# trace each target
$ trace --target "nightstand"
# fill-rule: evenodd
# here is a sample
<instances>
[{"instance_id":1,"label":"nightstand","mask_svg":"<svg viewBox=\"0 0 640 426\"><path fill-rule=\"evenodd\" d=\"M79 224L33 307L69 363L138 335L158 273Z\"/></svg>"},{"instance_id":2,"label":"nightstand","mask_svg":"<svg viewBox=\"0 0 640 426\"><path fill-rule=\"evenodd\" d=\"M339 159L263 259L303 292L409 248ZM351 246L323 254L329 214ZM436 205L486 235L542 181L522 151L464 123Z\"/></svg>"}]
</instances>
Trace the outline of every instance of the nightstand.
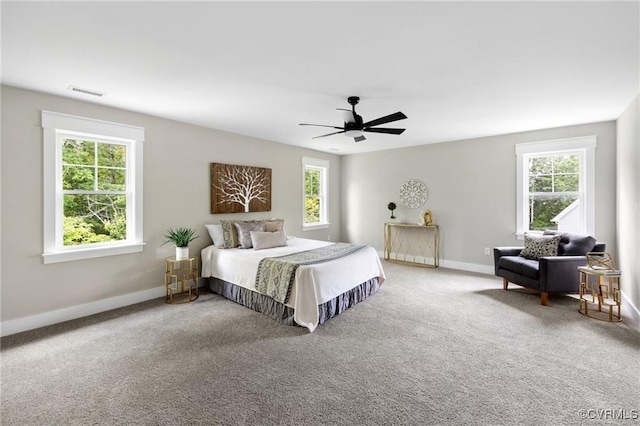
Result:
<instances>
[{"instance_id":1,"label":"nightstand","mask_svg":"<svg viewBox=\"0 0 640 426\"><path fill-rule=\"evenodd\" d=\"M165 258L165 279L166 295L165 302L170 304L187 303L194 301L198 298L198 292L197 285L199 273L199 256L178 260L174 257Z\"/></svg>"},{"instance_id":2,"label":"nightstand","mask_svg":"<svg viewBox=\"0 0 640 426\"><path fill-rule=\"evenodd\" d=\"M580 277L579 300L579 312L584 315L592 318L610 322L618 322L622 321L621 312L620 271L610 269L594 268L587 266L578 267Z\"/></svg>"}]
</instances>

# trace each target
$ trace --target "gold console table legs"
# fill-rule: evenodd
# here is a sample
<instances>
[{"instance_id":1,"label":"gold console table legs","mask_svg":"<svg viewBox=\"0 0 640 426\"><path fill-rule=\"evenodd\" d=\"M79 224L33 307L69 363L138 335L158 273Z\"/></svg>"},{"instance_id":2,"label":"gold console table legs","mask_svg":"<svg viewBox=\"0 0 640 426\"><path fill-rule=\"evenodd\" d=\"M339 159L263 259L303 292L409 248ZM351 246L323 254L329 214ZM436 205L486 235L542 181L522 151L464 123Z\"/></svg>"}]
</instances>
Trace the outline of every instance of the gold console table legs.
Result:
<instances>
[{"instance_id":1,"label":"gold console table legs","mask_svg":"<svg viewBox=\"0 0 640 426\"><path fill-rule=\"evenodd\" d=\"M385 223L384 236L384 259L391 262L414 266L435 268L439 266L439 229L437 225L418 225L402 223Z\"/></svg>"}]
</instances>

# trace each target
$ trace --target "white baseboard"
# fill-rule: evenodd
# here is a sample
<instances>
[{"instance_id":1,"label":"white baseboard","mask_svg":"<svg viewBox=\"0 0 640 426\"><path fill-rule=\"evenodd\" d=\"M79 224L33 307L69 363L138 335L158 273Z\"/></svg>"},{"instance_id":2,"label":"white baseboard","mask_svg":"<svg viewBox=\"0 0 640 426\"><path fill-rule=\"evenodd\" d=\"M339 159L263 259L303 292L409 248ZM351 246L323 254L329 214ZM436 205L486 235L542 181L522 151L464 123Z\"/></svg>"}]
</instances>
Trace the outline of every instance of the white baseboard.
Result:
<instances>
[{"instance_id":1,"label":"white baseboard","mask_svg":"<svg viewBox=\"0 0 640 426\"><path fill-rule=\"evenodd\" d=\"M0 336L6 336L22 332L79 318L158 298L166 296L166 290L164 285L154 288L100 300L57 310L35 315L2 322L0 325ZM199 280L199 287L203 286L203 281Z\"/></svg>"},{"instance_id":2,"label":"white baseboard","mask_svg":"<svg viewBox=\"0 0 640 426\"><path fill-rule=\"evenodd\" d=\"M491 275L494 275L495 271L494 266L490 266L463 262L451 261L444 259L440 261L440 266L447 268L479 273Z\"/></svg>"},{"instance_id":3,"label":"white baseboard","mask_svg":"<svg viewBox=\"0 0 640 426\"><path fill-rule=\"evenodd\" d=\"M474 272L492 275L494 274L495 270L493 265L489 266L487 265L475 264L463 262L451 261L444 259L439 259L439 266L446 268L459 270L471 272ZM380 258L384 260L384 251L377 250L378 254ZM417 257L417 262L422 262L424 259ZM426 260L431 261L430 258Z\"/></svg>"},{"instance_id":4,"label":"white baseboard","mask_svg":"<svg viewBox=\"0 0 640 426\"><path fill-rule=\"evenodd\" d=\"M621 291L622 296L622 300L621 307L622 311L623 321L630 321L632 326L640 330L640 311L628 298L625 293Z\"/></svg>"}]
</instances>

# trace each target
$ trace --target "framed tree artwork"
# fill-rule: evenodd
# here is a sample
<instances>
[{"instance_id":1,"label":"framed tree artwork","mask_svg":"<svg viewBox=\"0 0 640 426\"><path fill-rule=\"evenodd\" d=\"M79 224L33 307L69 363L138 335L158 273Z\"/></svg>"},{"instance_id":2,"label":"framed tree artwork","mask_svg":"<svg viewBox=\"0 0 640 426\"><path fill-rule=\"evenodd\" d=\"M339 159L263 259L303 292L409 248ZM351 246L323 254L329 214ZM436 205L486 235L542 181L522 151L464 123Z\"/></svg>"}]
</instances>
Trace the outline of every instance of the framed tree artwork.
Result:
<instances>
[{"instance_id":1,"label":"framed tree artwork","mask_svg":"<svg viewBox=\"0 0 640 426\"><path fill-rule=\"evenodd\" d=\"M211 185L211 214L226 213L253 212L271 211L271 178L272 172L270 168L265 168L217 163L210 163Z\"/></svg>"}]
</instances>

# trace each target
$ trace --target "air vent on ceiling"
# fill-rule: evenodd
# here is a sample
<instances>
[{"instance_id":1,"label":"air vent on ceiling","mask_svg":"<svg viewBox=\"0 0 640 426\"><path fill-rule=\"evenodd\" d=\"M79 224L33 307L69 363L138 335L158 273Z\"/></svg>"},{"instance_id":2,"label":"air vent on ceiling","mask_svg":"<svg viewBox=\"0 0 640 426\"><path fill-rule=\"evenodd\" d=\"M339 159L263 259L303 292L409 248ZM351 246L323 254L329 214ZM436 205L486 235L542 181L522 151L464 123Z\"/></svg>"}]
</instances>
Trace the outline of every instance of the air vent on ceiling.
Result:
<instances>
[{"instance_id":1,"label":"air vent on ceiling","mask_svg":"<svg viewBox=\"0 0 640 426\"><path fill-rule=\"evenodd\" d=\"M68 89L72 91L80 93L94 96L101 97L105 96L106 94L92 90L81 88L74 86L69 86Z\"/></svg>"}]
</instances>

